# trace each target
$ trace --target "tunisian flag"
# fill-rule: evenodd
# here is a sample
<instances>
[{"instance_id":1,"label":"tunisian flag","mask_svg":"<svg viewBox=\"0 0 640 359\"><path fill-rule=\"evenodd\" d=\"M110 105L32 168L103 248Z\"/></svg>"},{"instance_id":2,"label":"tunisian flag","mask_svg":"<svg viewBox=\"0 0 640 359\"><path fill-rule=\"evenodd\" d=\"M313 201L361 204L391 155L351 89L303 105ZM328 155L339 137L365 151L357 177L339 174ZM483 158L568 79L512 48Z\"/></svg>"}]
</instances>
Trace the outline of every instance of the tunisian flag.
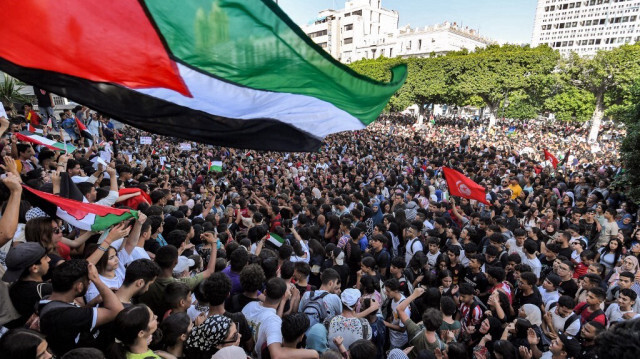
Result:
<instances>
[{"instance_id":1,"label":"tunisian flag","mask_svg":"<svg viewBox=\"0 0 640 359\"><path fill-rule=\"evenodd\" d=\"M544 148L544 152L545 160L546 160L551 162L554 169L557 168L559 161L555 156L545 149Z\"/></svg>"},{"instance_id":2,"label":"tunisian flag","mask_svg":"<svg viewBox=\"0 0 640 359\"><path fill-rule=\"evenodd\" d=\"M442 167L445 178L451 195L457 196L469 199L474 199L487 205L491 205L486 200L485 188L476 183L456 170L446 167Z\"/></svg>"}]
</instances>

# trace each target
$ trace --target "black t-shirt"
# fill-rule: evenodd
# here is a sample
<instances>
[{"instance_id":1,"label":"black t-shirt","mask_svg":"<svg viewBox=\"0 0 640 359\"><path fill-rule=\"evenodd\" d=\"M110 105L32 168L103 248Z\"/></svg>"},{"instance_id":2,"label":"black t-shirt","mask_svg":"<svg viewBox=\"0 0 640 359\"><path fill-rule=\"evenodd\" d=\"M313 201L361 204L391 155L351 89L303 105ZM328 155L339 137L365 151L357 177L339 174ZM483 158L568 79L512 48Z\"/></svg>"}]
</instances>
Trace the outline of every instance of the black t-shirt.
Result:
<instances>
[{"instance_id":1,"label":"black t-shirt","mask_svg":"<svg viewBox=\"0 0 640 359\"><path fill-rule=\"evenodd\" d=\"M534 290L531 295L525 296L522 290L517 290L513 302L513 307L517 310L525 304L532 304L539 308L543 303L540 293Z\"/></svg>"},{"instance_id":2,"label":"black t-shirt","mask_svg":"<svg viewBox=\"0 0 640 359\"><path fill-rule=\"evenodd\" d=\"M53 105L51 101L50 93L34 86L33 90L36 97L39 108L49 107L53 107Z\"/></svg>"},{"instance_id":3,"label":"black t-shirt","mask_svg":"<svg viewBox=\"0 0 640 359\"><path fill-rule=\"evenodd\" d=\"M40 321L40 332L46 336L50 347L55 355L59 357L71 350L78 347L94 346L95 322L97 319L97 308L87 307L83 308L67 303L44 300L39 303ZM55 308L45 308L48 306L55 305Z\"/></svg>"},{"instance_id":4,"label":"black t-shirt","mask_svg":"<svg viewBox=\"0 0 640 359\"><path fill-rule=\"evenodd\" d=\"M570 247L566 247L568 248L561 248L559 251L559 256L563 256L567 258L569 260L571 260L571 256L573 251L572 251Z\"/></svg>"},{"instance_id":5,"label":"black t-shirt","mask_svg":"<svg viewBox=\"0 0 640 359\"><path fill-rule=\"evenodd\" d=\"M376 253L374 251L373 256L379 269L385 268L388 275L389 271L391 257L389 253L386 249L383 248L382 250Z\"/></svg>"},{"instance_id":6,"label":"black t-shirt","mask_svg":"<svg viewBox=\"0 0 640 359\"><path fill-rule=\"evenodd\" d=\"M343 291L348 287L347 282L349 275L349 267L345 264L341 265L335 265L331 267L333 269L337 271L340 276L341 280L341 290Z\"/></svg>"},{"instance_id":7,"label":"black t-shirt","mask_svg":"<svg viewBox=\"0 0 640 359\"><path fill-rule=\"evenodd\" d=\"M360 248L359 244L350 241L345 247L346 261L352 274L354 274L361 269L360 265L362 258L362 252ZM355 284L355 277L353 280Z\"/></svg>"},{"instance_id":8,"label":"black t-shirt","mask_svg":"<svg viewBox=\"0 0 640 359\"><path fill-rule=\"evenodd\" d=\"M461 265L463 264L458 263L454 266L450 266L447 268L451 271L452 275L452 283L455 285L460 284L463 279L466 273L465 267Z\"/></svg>"},{"instance_id":9,"label":"black t-shirt","mask_svg":"<svg viewBox=\"0 0 640 359\"><path fill-rule=\"evenodd\" d=\"M558 292L562 295L567 295L573 298L575 298L576 292L577 294L578 287L577 283L572 279L567 280L563 282L562 281L558 289Z\"/></svg>"},{"instance_id":10,"label":"black t-shirt","mask_svg":"<svg viewBox=\"0 0 640 359\"><path fill-rule=\"evenodd\" d=\"M550 274L553 269L553 263L555 262L555 258L551 260L547 259L543 254L539 259L541 263L541 268L540 281L544 281L545 278Z\"/></svg>"},{"instance_id":11,"label":"black t-shirt","mask_svg":"<svg viewBox=\"0 0 640 359\"><path fill-rule=\"evenodd\" d=\"M475 289L476 289L481 293L485 293L489 285L485 275L481 271L476 274L472 273L471 270L467 270L463 278L463 282L471 285Z\"/></svg>"},{"instance_id":12,"label":"black t-shirt","mask_svg":"<svg viewBox=\"0 0 640 359\"><path fill-rule=\"evenodd\" d=\"M244 307L247 304L253 301L260 301L256 298L251 298L246 296L242 293L237 294L233 295L226 305L228 311L234 313L241 312Z\"/></svg>"},{"instance_id":13,"label":"black t-shirt","mask_svg":"<svg viewBox=\"0 0 640 359\"><path fill-rule=\"evenodd\" d=\"M295 285L298 290L299 290L301 298L303 296L306 291L312 291L317 290L317 287L312 285L308 284L304 286L301 286L296 283Z\"/></svg>"},{"instance_id":14,"label":"black t-shirt","mask_svg":"<svg viewBox=\"0 0 640 359\"><path fill-rule=\"evenodd\" d=\"M37 282L33 281L19 281L10 286L9 295L14 306L17 311L21 316L17 319L11 322L6 324L7 328L15 328L23 326L29 318L35 311L36 304L43 298L51 294L52 292L52 287L50 283Z\"/></svg>"}]
</instances>

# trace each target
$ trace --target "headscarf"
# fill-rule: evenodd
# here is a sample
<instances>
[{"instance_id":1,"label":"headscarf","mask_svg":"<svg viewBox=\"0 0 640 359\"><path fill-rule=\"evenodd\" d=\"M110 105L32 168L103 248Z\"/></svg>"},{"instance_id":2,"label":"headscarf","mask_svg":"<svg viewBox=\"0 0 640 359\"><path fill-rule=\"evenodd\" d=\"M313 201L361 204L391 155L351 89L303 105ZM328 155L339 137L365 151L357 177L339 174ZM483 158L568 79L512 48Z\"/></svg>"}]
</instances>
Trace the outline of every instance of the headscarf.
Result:
<instances>
[{"instance_id":1,"label":"headscarf","mask_svg":"<svg viewBox=\"0 0 640 359\"><path fill-rule=\"evenodd\" d=\"M390 351L387 357L387 359L408 359L408 356L400 349L397 348Z\"/></svg>"},{"instance_id":2,"label":"headscarf","mask_svg":"<svg viewBox=\"0 0 640 359\"><path fill-rule=\"evenodd\" d=\"M620 273L626 271L621 265L620 267L616 267L614 272L609 279L608 284L611 286L616 285L619 279ZM638 271L640 265L637 257L633 255L629 255L625 257L624 257L623 261L628 259L632 261L634 264L634 268L631 272L635 275Z\"/></svg>"},{"instance_id":3,"label":"headscarf","mask_svg":"<svg viewBox=\"0 0 640 359\"><path fill-rule=\"evenodd\" d=\"M526 318L532 325L536 325L540 326L542 323L541 317L541 313L539 308L532 304L524 304L523 306L523 310L524 310L526 314Z\"/></svg>"},{"instance_id":4,"label":"headscarf","mask_svg":"<svg viewBox=\"0 0 640 359\"><path fill-rule=\"evenodd\" d=\"M306 335L306 349L312 349L316 351L321 354L328 350L328 346L327 337L328 333L326 328L321 322L312 326L309 330Z\"/></svg>"},{"instance_id":5,"label":"headscarf","mask_svg":"<svg viewBox=\"0 0 640 359\"><path fill-rule=\"evenodd\" d=\"M229 331L232 322L231 319L222 315L215 315L207 317L201 325L194 327L186 342L186 348L196 349L202 351L209 351L217 345L224 341Z\"/></svg>"}]
</instances>

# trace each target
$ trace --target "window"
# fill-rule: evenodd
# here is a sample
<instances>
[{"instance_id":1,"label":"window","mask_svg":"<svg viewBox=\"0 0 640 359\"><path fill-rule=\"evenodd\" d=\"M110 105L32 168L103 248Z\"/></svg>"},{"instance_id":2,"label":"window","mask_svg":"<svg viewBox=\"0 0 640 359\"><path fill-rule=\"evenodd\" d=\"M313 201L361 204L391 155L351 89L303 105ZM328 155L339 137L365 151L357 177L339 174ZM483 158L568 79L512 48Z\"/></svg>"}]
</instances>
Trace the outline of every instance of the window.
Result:
<instances>
[{"instance_id":1,"label":"window","mask_svg":"<svg viewBox=\"0 0 640 359\"><path fill-rule=\"evenodd\" d=\"M348 24L344 26L344 30L347 31L349 31L353 29L353 24Z\"/></svg>"},{"instance_id":2,"label":"window","mask_svg":"<svg viewBox=\"0 0 640 359\"><path fill-rule=\"evenodd\" d=\"M592 24L591 20L586 20L585 22L585 26L591 26L591 22Z\"/></svg>"},{"instance_id":3,"label":"window","mask_svg":"<svg viewBox=\"0 0 640 359\"><path fill-rule=\"evenodd\" d=\"M600 20L599 24L602 25L604 25L606 21L606 19L600 19Z\"/></svg>"},{"instance_id":4,"label":"window","mask_svg":"<svg viewBox=\"0 0 640 359\"><path fill-rule=\"evenodd\" d=\"M352 44L353 40L353 38L345 38L344 40L344 44L346 45L348 44Z\"/></svg>"},{"instance_id":5,"label":"window","mask_svg":"<svg viewBox=\"0 0 640 359\"><path fill-rule=\"evenodd\" d=\"M637 16L633 15L635 16L631 16L630 19L631 22L635 22L637 18Z\"/></svg>"},{"instance_id":6,"label":"window","mask_svg":"<svg viewBox=\"0 0 640 359\"><path fill-rule=\"evenodd\" d=\"M596 39L595 42L596 45L600 45L601 43L601 39Z\"/></svg>"},{"instance_id":7,"label":"window","mask_svg":"<svg viewBox=\"0 0 640 359\"><path fill-rule=\"evenodd\" d=\"M355 16L362 16L362 10L359 10L352 12L352 15Z\"/></svg>"},{"instance_id":8,"label":"window","mask_svg":"<svg viewBox=\"0 0 640 359\"><path fill-rule=\"evenodd\" d=\"M422 47L422 40L420 40L422 39L418 40L418 49L419 51Z\"/></svg>"}]
</instances>

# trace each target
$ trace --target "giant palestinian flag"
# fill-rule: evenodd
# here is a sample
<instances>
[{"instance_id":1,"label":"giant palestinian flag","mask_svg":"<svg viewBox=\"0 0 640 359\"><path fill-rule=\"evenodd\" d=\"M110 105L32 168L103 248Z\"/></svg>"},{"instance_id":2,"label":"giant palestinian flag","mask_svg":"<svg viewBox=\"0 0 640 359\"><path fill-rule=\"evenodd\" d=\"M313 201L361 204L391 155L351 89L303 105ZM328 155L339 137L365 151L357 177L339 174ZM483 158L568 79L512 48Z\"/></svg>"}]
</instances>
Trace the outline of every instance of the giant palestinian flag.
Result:
<instances>
[{"instance_id":1,"label":"giant palestinian flag","mask_svg":"<svg viewBox=\"0 0 640 359\"><path fill-rule=\"evenodd\" d=\"M148 131L208 143L233 147L287 151L291 150L316 151L326 135L340 131L362 129L376 119L394 92L400 88L406 78L406 65L393 68L390 83L381 83L357 74L337 61L305 35L271 0L112 0L108 2L80 0L22 0L0 2L0 69L24 81L91 107L129 124Z\"/></svg>"},{"instance_id":2,"label":"giant palestinian flag","mask_svg":"<svg viewBox=\"0 0 640 359\"><path fill-rule=\"evenodd\" d=\"M23 184L23 188L46 201L51 203L57 206L57 216L66 221L74 227L85 230L98 231L104 230L122 221L133 217L137 218L137 211L126 209L119 209L97 204L87 203L66 198L33 189Z\"/></svg>"}]
</instances>

